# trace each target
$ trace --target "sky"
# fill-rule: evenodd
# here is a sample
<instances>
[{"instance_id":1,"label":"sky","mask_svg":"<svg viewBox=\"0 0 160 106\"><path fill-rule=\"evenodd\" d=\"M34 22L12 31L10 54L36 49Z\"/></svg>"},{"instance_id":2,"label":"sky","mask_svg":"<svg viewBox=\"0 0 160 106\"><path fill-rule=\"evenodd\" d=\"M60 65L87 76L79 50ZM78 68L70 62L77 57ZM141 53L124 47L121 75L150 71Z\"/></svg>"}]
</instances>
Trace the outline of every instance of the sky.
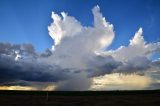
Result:
<instances>
[{"instance_id":1,"label":"sky","mask_svg":"<svg viewBox=\"0 0 160 106\"><path fill-rule=\"evenodd\" d=\"M159 20L160 18L160 0L136 0L132 1L124 0L80 0L62 0L60 1L54 0L2 0L0 2L0 15L1 13L0 21L1 25L0 26L0 40L3 42L8 42L20 44L23 43L30 43L34 45L37 51L43 51L47 48L50 48L53 42L48 35L48 31L47 26L52 22L51 15L51 11L59 12L64 11L68 13L69 15L73 16L82 23L82 25L88 26L93 25L93 18L91 12L91 8L98 4L101 8L101 11L108 21L114 25L115 33L116 31L116 36L113 43L109 49L115 49L122 45L126 45L130 42L127 40L132 38L135 32L139 27L143 27L144 31L144 36L147 42L153 42L159 40L160 33L158 27L160 24Z\"/></svg>"},{"instance_id":2,"label":"sky","mask_svg":"<svg viewBox=\"0 0 160 106\"><path fill-rule=\"evenodd\" d=\"M130 89L128 90L137 89L160 89L160 34L159 30L160 20L160 0L60 0L0 0L0 78L0 89L6 89L10 90L14 89L21 90L117 90Z\"/></svg>"}]
</instances>

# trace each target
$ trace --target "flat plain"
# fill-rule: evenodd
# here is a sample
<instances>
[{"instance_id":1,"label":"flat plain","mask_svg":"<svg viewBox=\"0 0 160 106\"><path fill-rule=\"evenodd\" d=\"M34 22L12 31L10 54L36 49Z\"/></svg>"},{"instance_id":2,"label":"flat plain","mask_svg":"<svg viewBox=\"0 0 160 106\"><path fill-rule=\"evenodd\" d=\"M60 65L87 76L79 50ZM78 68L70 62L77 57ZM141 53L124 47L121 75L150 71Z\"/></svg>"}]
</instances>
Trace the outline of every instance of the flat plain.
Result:
<instances>
[{"instance_id":1,"label":"flat plain","mask_svg":"<svg viewBox=\"0 0 160 106\"><path fill-rule=\"evenodd\" d=\"M146 90L144 91L0 91L0 106L160 106L160 90Z\"/></svg>"}]
</instances>

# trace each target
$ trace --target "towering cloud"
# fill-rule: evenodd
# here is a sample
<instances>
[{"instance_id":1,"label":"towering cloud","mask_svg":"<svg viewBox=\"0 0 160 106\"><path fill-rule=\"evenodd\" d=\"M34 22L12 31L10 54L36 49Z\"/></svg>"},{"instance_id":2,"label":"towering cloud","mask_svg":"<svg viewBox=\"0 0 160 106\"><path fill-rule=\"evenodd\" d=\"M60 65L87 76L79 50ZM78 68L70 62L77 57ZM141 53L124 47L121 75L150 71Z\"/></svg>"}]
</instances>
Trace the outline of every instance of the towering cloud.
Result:
<instances>
[{"instance_id":1,"label":"towering cloud","mask_svg":"<svg viewBox=\"0 0 160 106\"><path fill-rule=\"evenodd\" d=\"M128 47L126 47L122 46L116 50L110 51L108 52L110 56L111 55L117 60L122 61L124 62L137 57L144 57L148 58L149 56L153 55L154 52L159 52L160 50L160 42L154 43L147 43L144 39L142 35L143 32L141 27L135 34L133 38L131 39L129 44Z\"/></svg>"},{"instance_id":2,"label":"towering cloud","mask_svg":"<svg viewBox=\"0 0 160 106\"><path fill-rule=\"evenodd\" d=\"M110 45L114 37L113 25L109 24L102 15L98 6L97 6L92 9L92 10L94 17L94 27L84 27L73 17L66 15L68 14L63 12L61 13L62 17L52 12L53 23L48 27L50 36L52 37L55 42L54 49L55 49L53 55L47 59L47 61L50 60L49 63L55 64L60 66L64 68L70 68L83 69L88 67L86 65L89 59L90 58L94 55L96 51L99 51Z\"/></svg>"}]
</instances>

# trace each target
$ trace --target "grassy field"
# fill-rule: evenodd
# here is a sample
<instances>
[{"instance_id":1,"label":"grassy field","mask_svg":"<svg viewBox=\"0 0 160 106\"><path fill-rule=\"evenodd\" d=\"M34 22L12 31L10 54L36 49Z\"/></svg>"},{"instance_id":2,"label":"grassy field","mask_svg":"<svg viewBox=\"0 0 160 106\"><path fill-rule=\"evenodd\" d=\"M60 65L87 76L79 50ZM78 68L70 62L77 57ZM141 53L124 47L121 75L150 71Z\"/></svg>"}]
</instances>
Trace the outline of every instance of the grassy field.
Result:
<instances>
[{"instance_id":1,"label":"grassy field","mask_svg":"<svg viewBox=\"0 0 160 106\"><path fill-rule=\"evenodd\" d=\"M144 91L71 91L73 92L62 91L56 92L58 91L0 91L0 106L108 106L106 105L113 106L160 106L160 90L146 90Z\"/></svg>"}]
</instances>

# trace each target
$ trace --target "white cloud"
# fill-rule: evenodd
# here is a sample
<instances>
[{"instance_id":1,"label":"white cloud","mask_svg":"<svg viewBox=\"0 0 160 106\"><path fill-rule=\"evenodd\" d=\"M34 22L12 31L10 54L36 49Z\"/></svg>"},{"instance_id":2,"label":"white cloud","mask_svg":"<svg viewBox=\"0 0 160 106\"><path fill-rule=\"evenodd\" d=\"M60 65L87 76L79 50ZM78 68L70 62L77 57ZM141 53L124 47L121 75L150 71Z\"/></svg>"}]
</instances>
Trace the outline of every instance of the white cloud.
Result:
<instances>
[{"instance_id":1,"label":"white cloud","mask_svg":"<svg viewBox=\"0 0 160 106\"><path fill-rule=\"evenodd\" d=\"M147 57L147 58L153 54L154 52L159 51L160 51L160 42L154 43L148 43L145 41L143 36L142 35L143 32L141 27L135 34L133 38L130 41L130 43L127 47L123 46L122 46L116 50L112 50L104 53L107 53L105 54L112 55L116 60L120 61L125 62L136 57Z\"/></svg>"},{"instance_id":2,"label":"white cloud","mask_svg":"<svg viewBox=\"0 0 160 106\"><path fill-rule=\"evenodd\" d=\"M146 42L144 40L143 35L142 37L143 32L142 28L139 28L138 32L135 33L135 35L131 41L130 39L130 44L128 45L135 46L145 46Z\"/></svg>"},{"instance_id":3,"label":"white cloud","mask_svg":"<svg viewBox=\"0 0 160 106\"><path fill-rule=\"evenodd\" d=\"M55 42L53 55L46 60L45 62L58 65L64 68L71 68L82 69L86 68L86 65L89 59L90 58L94 55L96 51L99 51L107 47L111 44L114 37L113 25L108 23L102 15L98 6L97 6L93 8L92 11L94 18L94 27L86 27L81 25L80 22L73 17L71 16L69 16L64 12L61 13L62 17L57 14L56 15L53 11L52 14L53 22L48 28L50 36L52 37Z\"/></svg>"},{"instance_id":4,"label":"white cloud","mask_svg":"<svg viewBox=\"0 0 160 106\"><path fill-rule=\"evenodd\" d=\"M49 32L50 36L54 39L55 45L58 45L64 37L70 36L74 36L78 33L81 32L82 28L81 24L73 17L67 15L67 13L63 12L61 13L62 17L57 14L53 12L52 13L52 18L54 22L48 27Z\"/></svg>"}]
</instances>

